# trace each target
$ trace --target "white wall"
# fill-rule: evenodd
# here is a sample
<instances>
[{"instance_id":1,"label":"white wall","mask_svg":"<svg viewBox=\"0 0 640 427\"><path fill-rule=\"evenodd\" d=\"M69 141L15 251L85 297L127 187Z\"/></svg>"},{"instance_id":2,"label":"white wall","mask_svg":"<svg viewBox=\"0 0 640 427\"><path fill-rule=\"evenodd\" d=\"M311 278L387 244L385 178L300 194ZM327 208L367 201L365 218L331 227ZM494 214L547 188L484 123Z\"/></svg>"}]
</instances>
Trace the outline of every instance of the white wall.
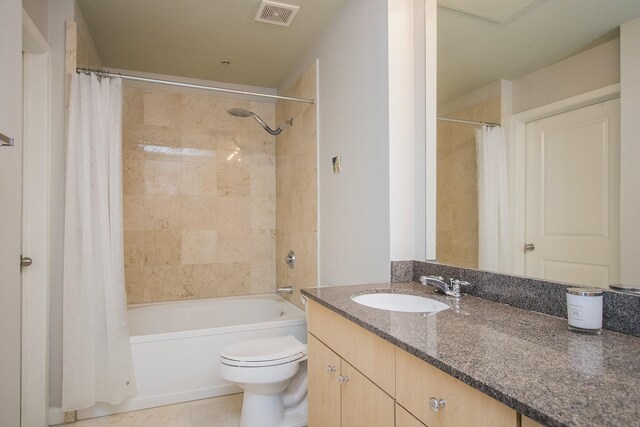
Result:
<instances>
[{"instance_id":1,"label":"white wall","mask_svg":"<svg viewBox=\"0 0 640 427\"><path fill-rule=\"evenodd\" d=\"M417 94L414 90L415 78L414 17L414 0L389 0L388 8L389 96L389 147L390 256L391 260L411 260L415 258L416 224L415 172L414 153L416 134L416 118L414 114Z\"/></svg>"},{"instance_id":2,"label":"white wall","mask_svg":"<svg viewBox=\"0 0 640 427\"><path fill-rule=\"evenodd\" d=\"M21 323L21 285L19 261L21 249L21 192L22 170L22 62L21 54L22 44L22 3L18 0L1 0L0 8L0 132L15 139L15 147L0 147L0 204L2 211L0 226L0 264L2 296L0 300L0 377L0 419L3 426L20 426L20 389L21 343L20 327Z\"/></svg>"},{"instance_id":3,"label":"white wall","mask_svg":"<svg viewBox=\"0 0 640 427\"><path fill-rule=\"evenodd\" d=\"M48 28L48 0L23 0L22 3L24 9L27 13L36 26L43 37L47 38Z\"/></svg>"},{"instance_id":4,"label":"white wall","mask_svg":"<svg viewBox=\"0 0 640 427\"><path fill-rule=\"evenodd\" d=\"M640 47L640 17L622 25L621 31L621 179L620 209L621 213L620 223L621 259L621 283L640 284L640 265L638 261L640 257L640 192L637 187L640 182L640 170L638 166L640 159L640 123L638 119L640 110Z\"/></svg>"},{"instance_id":5,"label":"white wall","mask_svg":"<svg viewBox=\"0 0 640 427\"><path fill-rule=\"evenodd\" d=\"M51 129L51 224L51 277L50 300L50 369L49 381L50 406L61 406L62 362L62 286L65 180L65 155L66 149L65 126L65 60L66 56L65 45L65 21L74 19L74 0L55 0L55 7L49 8L48 27L48 40L51 51L51 64L52 68L51 85L52 108Z\"/></svg>"},{"instance_id":6,"label":"white wall","mask_svg":"<svg viewBox=\"0 0 640 427\"><path fill-rule=\"evenodd\" d=\"M620 39L615 39L536 71L513 81L513 114L518 113L607 86L618 83L620 78Z\"/></svg>"},{"instance_id":7,"label":"white wall","mask_svg":"<svg viewBox=\"0 0 640 427\"><path fill-rule=\"evenodd\" d=\"M389 138L387 10L387 0L348 0L337 13L322 33L300 58L287 81L283 82L282 88L288 87L304 68L319 58L318 90L319 94L319 148L318 163L319 185L319 282L321 286L328 285L388 281L390 276L389 199ZM342 155L343 172L337 175L332 172L331 157Z\"/></svg>"}]
</instances>

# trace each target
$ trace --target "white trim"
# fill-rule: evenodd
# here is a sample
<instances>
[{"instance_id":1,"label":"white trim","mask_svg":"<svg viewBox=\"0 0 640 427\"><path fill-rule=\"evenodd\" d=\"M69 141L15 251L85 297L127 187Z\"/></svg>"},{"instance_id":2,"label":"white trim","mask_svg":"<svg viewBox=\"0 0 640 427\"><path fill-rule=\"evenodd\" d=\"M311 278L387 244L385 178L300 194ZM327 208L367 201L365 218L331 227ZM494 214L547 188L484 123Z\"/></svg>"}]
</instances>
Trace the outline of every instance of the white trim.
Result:
<instances>
[{"instance_id":1,"label":"white trim","mask_svg":"<svg viewBox=\"0 0 640 427\"><path fill-rule=\"evenodd\" d=\"M62 408L63 407L50 407L48 410L48 422L50 426L64 424L65 420L65 414Z\"/></svg>"},{"instance_id":2,"label":"white trim","mask_svg":"<svg viewBox=\"0 0 640 427\"><path fill-rule=\"evenodd\" d=\"M436 260L436 214L437 144L437 126L436 122L437 112L437 8L437 0L425 0L425 132L425 241L425 260Z\"/></svg>"},{"instance_id":3,"label":"white trim","mask_svg":"<svg viewBox=\"0 0 640 427\"><path fill-rule=\"evenodd\" d=\"M516 114L512 115L509 122L512 150L510 157L510 168L513 181L512 199L514 208L512 222L513 226L514 274L519 275L525 275L525 253L523 249L525 243L525 208L526 160L525 155L526 133L526 124L530 122L616 98L620 96L620 84L615 84Z\"/></svg>"},{"instance_id":4,"label":"white trim","mask_svg":"<svg viewBox=\"0 0 640 427\"><path fill-rule=\"evenodd\" d=\"M23 426L39 427L48 425L48 344L50 253L50 117L51 65L48 44L23 8L22 30L23 36L23 214L22 253L34 260L33 265L22 272L22 363L21 422Z\"/></svg>"}]
</instances>

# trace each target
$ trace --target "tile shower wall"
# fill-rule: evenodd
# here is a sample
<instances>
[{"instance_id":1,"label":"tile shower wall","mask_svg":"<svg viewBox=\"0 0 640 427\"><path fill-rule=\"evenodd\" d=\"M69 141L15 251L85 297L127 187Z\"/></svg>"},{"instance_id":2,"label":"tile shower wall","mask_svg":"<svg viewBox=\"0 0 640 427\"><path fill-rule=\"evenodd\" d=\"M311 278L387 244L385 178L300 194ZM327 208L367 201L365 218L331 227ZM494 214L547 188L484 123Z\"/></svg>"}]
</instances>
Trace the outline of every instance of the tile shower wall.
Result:
<instances>
[{"instance_id":1,"label":"tile shower wall","mask_svg":"<svg viewBox=\"0 0 640 427\"><path fill-rule=\"evenodd\" d=\"M278 135L276 148L277 168L277 236L276 251L277 281L279 286L292 285L296 288L293 296L286 296L294 303L300 305L299 289L318 285L317 189L317 109L316 104L295 103L278 101L276 108L277 123L281 123L290 118L294 118L294 125ZM316 68L315 63L306 69L290 89L284 92L285 96L316 99ZM294 269L290 269L283 261L290 249L296 253L296 264Z\"/></svg>"},{"instance_id":2,"label":"tile shower wall","mask_svg":"<svg viewBox=\"0 0 640 427\"><path fill-rule=\"evenodd\" d=\"M125 272L128 303L136 303L274 292L275 281L275 138L265 132L252 119L229 116L227 109L237 107L253 110L269 123L274 123L275 107L273 103L253 102L203 94L181 93L125 87L123 114L123 164L125 251Z\"/></svg>"},{"instance_id":3,"label":"tile shower wall","mask_svg":"<svg viewBox=\"0 0 640 427\"><path fill-rule=\"evenodd\" d=\"M437 201L436 250L438 262L470 268L477 268L478 250L477 170L476 165L475 126L439 121L437 129ZM468 120L500 123L501 103L500 97L496 97L452 113L447 117Z\"/></svg>"}]
</instances>

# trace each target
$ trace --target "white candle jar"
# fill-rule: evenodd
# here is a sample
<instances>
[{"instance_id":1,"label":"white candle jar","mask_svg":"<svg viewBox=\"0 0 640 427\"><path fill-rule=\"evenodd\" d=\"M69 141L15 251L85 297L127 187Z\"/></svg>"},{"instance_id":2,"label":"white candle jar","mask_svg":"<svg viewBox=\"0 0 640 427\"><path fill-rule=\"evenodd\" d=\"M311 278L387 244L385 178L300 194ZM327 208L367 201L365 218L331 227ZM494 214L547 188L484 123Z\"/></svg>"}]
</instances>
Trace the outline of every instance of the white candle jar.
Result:
<instances>
[{"instance_id":1,"label":"white candle jar","mask_svg":"<svg viewBox=\"0 0 640 427\"><path fill-rule=\"evenodd\" d=\"M569 329L573 331L594 334L600 334L602 327L603 297L603 289L581 288L569 288L567 291L567 314Z\"/></svg>"}]
</instances>

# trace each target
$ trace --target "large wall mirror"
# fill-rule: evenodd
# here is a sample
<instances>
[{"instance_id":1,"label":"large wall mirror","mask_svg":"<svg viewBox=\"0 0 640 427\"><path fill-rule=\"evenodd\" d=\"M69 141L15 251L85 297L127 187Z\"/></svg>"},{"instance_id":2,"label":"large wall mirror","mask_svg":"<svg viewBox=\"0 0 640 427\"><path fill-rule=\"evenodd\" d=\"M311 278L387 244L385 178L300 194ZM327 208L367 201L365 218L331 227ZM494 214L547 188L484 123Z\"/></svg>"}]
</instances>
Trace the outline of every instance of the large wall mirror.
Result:
<instances>
[{"instance_id":1,"label":"large wall mirror","mask_svg":"<svg viewBox=\"0 0 640 427\"><path fill-rule=\"evenodd\" d=\"M629 263L640 263L640 253L632 254L636 243L625 241L640 225L640 219L621 221L621 205L638 197L638 190L621 181L621 70L621 57L629 52L621 54L621 26L640 16L640 1L608 0L524 0L505 2L468 0L440 0L438 10L438 86L436 260L444 264L502 272L605 288L612 284L640 285L640 278Z\"/></svg>"}]
</instances>

